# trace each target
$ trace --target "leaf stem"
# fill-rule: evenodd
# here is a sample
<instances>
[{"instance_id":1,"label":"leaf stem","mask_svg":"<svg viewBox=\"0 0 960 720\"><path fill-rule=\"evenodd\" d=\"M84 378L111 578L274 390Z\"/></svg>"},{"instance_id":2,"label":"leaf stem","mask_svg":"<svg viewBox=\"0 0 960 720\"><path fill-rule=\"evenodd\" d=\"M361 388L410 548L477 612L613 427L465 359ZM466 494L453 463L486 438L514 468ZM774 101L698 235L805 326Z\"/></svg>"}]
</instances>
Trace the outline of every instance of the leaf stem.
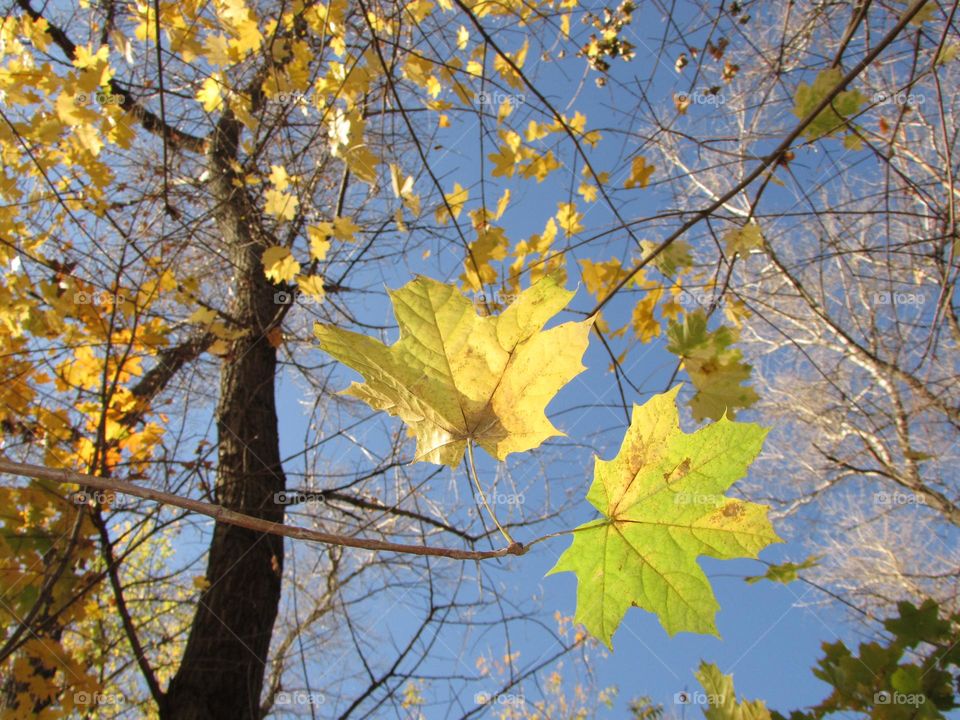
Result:
<instances>
[{"instance_id":1,"label":"leaf stem","mask_svg":"<svg viewBox=\"0 0 960 720\"><path fill-rule=\"evenodd\" d=\"M468 439L467 447L468 467L468 473L472 479L482 502L496 526L510 546L514 545L514 541L507 531L503 528L489 504L481 486L475 465L472 439Z\"/></svg>"}]
</instances>

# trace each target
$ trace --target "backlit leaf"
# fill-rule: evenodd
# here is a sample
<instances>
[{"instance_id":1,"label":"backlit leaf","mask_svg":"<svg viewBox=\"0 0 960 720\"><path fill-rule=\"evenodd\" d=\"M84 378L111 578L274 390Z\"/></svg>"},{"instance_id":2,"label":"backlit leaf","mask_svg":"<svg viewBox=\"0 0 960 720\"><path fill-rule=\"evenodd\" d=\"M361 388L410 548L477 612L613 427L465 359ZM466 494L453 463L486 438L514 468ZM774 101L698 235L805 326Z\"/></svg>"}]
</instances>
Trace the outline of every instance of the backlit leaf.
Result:
<instances>
[{"instance_id":1,"label":"backlit leaf","mask_svg":"<svg viewBox=\"0 0 960 720\"><path fill-rule=\"evenodd\" d=\"M707 578L696 561L702 555L723 559L755 557L762 548L779 540L766 517L766 507L726 496L725 491L743 475L760 450L767 431L756 424L733 422L724 418L689 435L681 431L675 403L680 385L633 408L632 422L617 456L609 462L596 458L593 483L586 498L603 516L572 531L573 542L549 573L574 572L578 580L576 620L608 646L627 609L634 605L655 613L669 635L682 631L717 634L714 617L719 607Z\"/></svg>"},{"instance_id":2,"label":"backlit leaf","mask_svg":"<svg viewBox=\"0 0 960 720\"><path fill-rule=\"evenodd\" d=\"M592 321L569 322L545 331L542 326L568 303L574 293L561 288L555 278L547 277L521 293L500 316L480 316L472 302L455 288L423 276L389 293L400 328L400 340L388 347L377 339L318 322L314 329L323 349L364 376L365 383L354 383L345 392L402 419L417 437L417 460L457 467L470 439L501 461L510 453L533 449L549 438L560 434L543 412L558 390L584 369L581 363Z\"/></svg>"},{"instance_id":3,"label":"backlit leaf","mask_svg":"<svg viewBox=\"0 0 960 720\"><path fill-rule=\"evenodd\" d=\"M300 270L300 264L294 259L290 249L280 246L272 246L263 253L262 260L266 277L275 283L288 282L292 280Z\"/></svg>"}]
</instances>

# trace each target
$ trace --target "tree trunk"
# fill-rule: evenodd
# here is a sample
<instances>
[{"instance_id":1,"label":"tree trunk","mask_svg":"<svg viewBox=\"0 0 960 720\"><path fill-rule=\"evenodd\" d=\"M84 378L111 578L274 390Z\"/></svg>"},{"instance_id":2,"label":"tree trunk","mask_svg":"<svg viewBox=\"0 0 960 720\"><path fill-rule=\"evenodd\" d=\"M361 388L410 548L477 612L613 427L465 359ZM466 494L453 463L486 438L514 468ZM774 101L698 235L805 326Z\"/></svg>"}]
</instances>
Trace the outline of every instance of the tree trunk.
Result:
<instances>
[{"instance_id":1,"label":"tree trunk","mask_svg":"<svg viewBox=\"0 0 960 720\"><path fill-rule=\"evenodd\" d=\"M275 396L276 352L265 335L278 318L273 286L265 278L260 258L267 244L259 228L255 208L242 184L237 188L229 162L237 157L238 123L228 113L216 130L209 154L214 211L233 269L233 297L229 312L246 334L234 341L222 365L217 414L218 439L217 502L228 508L276 522L283 522L284 507L276 503L273 495L286 487L280 460ZM260 697L271 636L281 594L283 538L217 522L214 529L206 575L210 586L202 593L180 666L167 691L160 716L166 720L242 720L259 718Z\"/></svg>"}]
</instances>

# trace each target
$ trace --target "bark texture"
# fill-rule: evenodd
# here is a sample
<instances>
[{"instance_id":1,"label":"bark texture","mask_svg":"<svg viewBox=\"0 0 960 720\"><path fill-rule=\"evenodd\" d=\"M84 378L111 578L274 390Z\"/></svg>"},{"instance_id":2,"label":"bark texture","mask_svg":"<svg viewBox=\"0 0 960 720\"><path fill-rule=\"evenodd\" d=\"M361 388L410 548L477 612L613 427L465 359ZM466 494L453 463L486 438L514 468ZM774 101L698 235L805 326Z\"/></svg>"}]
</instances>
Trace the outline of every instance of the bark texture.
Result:
<instances>
[{"instance_id":1,"label":"bark texture","mask_svg":"<svg viewBox=\"0 0 960 720\"><path fill-rule=\"evenodd\" d=\"M230 162L236 158L240 125L228 113L219 124L209 151L210 186L216 205L214 211L228 257L233 265L231 315L245 334L234 342L222 365L217 412L218 439L217 502L229 508L276 522L283 522L283 508L273 497L286 486L280 459L275 394L276 352L265 335L278 319L278 305L274 304L274 288L264 276L260 257L268 244L257 222L257 213L242 183L235 184ZM214 529L206 575L209 585L201 597L181 662L165 696L161 713L164 720L246 720L260 717L259 703L270 641L280 599L283 556L283 538L217 522Z\"/></svg>"}]
</instances>

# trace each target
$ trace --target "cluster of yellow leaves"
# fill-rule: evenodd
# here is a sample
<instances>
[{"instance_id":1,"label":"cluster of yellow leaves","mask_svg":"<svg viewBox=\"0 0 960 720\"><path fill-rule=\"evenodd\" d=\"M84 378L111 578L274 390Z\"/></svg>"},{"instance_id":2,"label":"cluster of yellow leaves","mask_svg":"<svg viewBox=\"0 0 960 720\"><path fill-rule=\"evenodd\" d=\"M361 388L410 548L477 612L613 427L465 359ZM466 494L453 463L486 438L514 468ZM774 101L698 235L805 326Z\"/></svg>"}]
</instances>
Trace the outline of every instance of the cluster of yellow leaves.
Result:
<instances>
[{"instance_id":1,"label":"cluster of yellow leaves","mask_svg":"<svg viewBox=\"0 0 960 720\"><path fill-rule=\"evenodd\" d=\"M43 454L44 465L89 471L94 460L106 473L121 466L124 476L133 477L149 471L163 435L161 413L155 421L143 419L151 408L132 391L156 353L166 343L167 327L149 307L161 297L174 294L178 284L173 274L149 257L136 286L102 288L82 281L55 258L44 258L42 247L33 246L29 255L17 256L0 277L0 413L5 443L31 445ZM0 591L4 598L0 620L12 627L30 611L48 577L48 553L55 541L73 532L78 506L58 483L35 480L0 486L0 504L9 509L0 520ZM76 699L79 693L96 693L102 688L85 661L98 647L90 634L47 635L40 631L19 649L11 666L16 706L7 705L5 717L35 717L36 703L50 703L47 715L86 709ZM94 578L94 526L85 515L71 561L49 590L49 604L61 625L74 628L91 620L92 604L74 602L78 586ZM34 264L30 272L21 271L21 256ZM24 233L16 238L26 246L30 234ZM52 266L64 268L49 276L45 271ZM107 498L101 508L109 512L111 502Z\"/></svg>"},{"instance_id":2,"label":"cluster of yellow leaves","mask_svg":"<svg viewBox=\"0 0 960 720\"><path fill-rule=\"evenodd\" d=\"M581 222L583 215L576 208L575 204L571 202L560 202L558 205L558 210L556 214L557 223L567 237L580 233L584 228Z\"/></svg>"},{"instance_id":3,"label":"cluster of yellow leaves","mask_svg":"<svg viewBox=\"0 0 960 720\"><path fill-rule=\"evenodd\" d=\"M577 189L578 194L587 202L591 203L596 201L599 189L592 181L592 175L589 167L585 166L582 170L583 179ZM596 179L601 183L606 184L609 180L609 173L605 171L596 173Z\"/></svg>"},{"instance_id":4,"label":"cluster of yellow leaves","mask_svg":"<svg viewBox=\"0 0 960 720\"><path fill-rule=\"evenodd\" d=\"M562 167L552 150L535 147L532 144L554 133L565 133L568 131L588 145L595 145L601 137L597 131L585 132L586 117L577 111L572 118L563 117L551 123L538 123L532 119L528 125L523 138L514 130L501 128L497 131L501 142L496 152L489 154L488 159L493 163L492 176L497 177L512 177L517 173L525 179L534 178L541 183L550 173Z\"/></svg>"},{"instance_id":5,"label":"cluster of yellow leaves","mask_svg":"<svg viewBox=\"0 0 960 720\"><path fill-rule=\"evenodd\" d=\"M264 210L267 214L282 220L289 221L295 219L299 200L295 194L286 191L290 183L290 178L284 168L274 165L269 178L272 186L265 193L265 203Z\"/></svg>"},{"instance_id":6,"label":"cluster of yellow leaves","mask_svg":"<svg viewBox=\"0 0 960 720\"><path fill-rule=\"evenodd\" d=\"M557 277L566 280L566 273L563 255L550 252L558 233L556 220L552 217L547 220L543 232L531 236L529 240L521 241L513 248L514 261L511 266L511 277L514 281L513 290L517 289L521 274L525 266L530 269L530 283L535 282L546 275ZM538 260L532 264L530 260Z\"/></svg>"}]
</instances>

